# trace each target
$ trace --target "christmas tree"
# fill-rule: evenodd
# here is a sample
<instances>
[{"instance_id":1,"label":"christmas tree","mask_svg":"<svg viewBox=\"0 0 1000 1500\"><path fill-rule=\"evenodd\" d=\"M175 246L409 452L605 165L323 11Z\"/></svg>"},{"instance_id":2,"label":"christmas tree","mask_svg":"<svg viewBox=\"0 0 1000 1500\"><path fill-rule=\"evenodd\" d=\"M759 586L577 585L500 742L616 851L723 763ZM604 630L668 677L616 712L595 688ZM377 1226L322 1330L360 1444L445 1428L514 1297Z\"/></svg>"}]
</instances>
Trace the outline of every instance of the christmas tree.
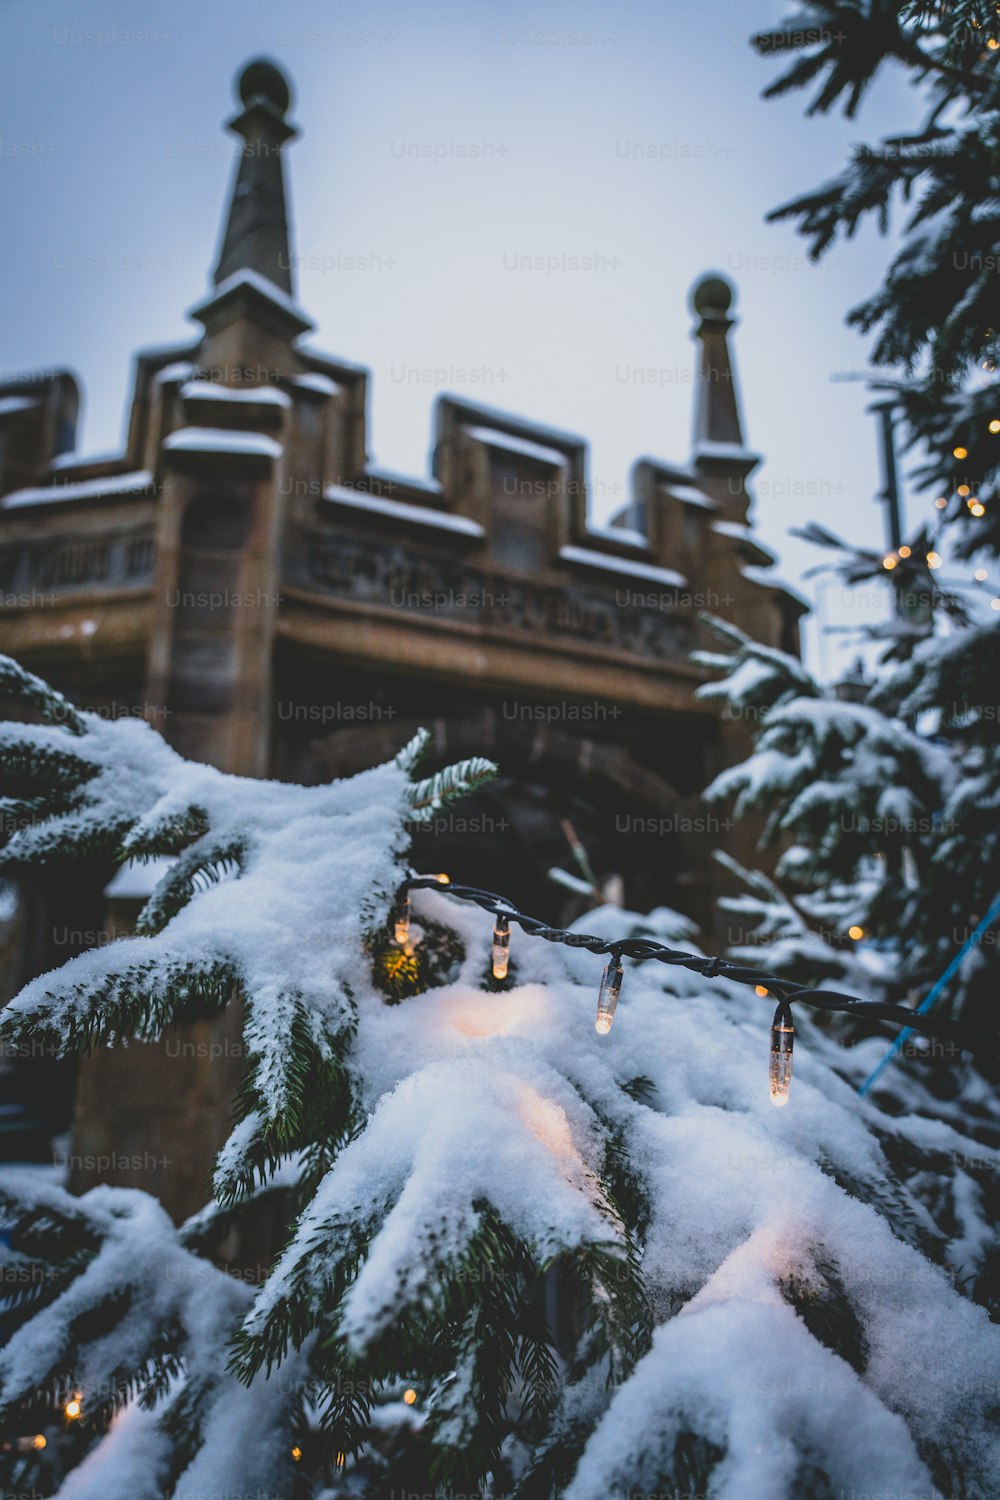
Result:
<instances>
[{"instance_id":1,"label":"christmas tree","mask_svg":"<svg viewBox=\"0 0 1000 1500\"><path fill-rule=\"evenodd\" d=\"M20 716L0 731L0 763L13 867L104 850L118 859L173 858L136 930L31 982L3 1013L5 1035L69 1050L157 1035L181 1021L241 1004L250 1066L234 1133L220 1155L212 1202L180 1229L143 1193L100 1187L78 1198L24 1171L3 1176L6 1250L0 1388L7 1487L70 1500L235 1494L377 1496L404 1490L596 1500L636 1491L738 1495L744 1500L824 1500L849 1491L982 1495L1000 1458L992 1417L997 1336L981 1301L992 1269L985 1223L998 1153L937 1118L887 1114L855 1095L835 1041L802 1015L790 1105L773 1110L767 1084L769 1002L732 980L656 963L629 963L615 1024L593 1025L601 946L630 944L637 958L678 923L669 911L643 919L610 907L589 913L569 939L427 880L402 900L410 825L492 773L481 759L419 781L420 737L391 764L314 789L243 779L184 761L143 722L83 714L8 660L0 684ZM219 1234L275 1190L292 1191L298 1212L266 1283L254 1288L218 1266Z\"/></svg>"},{"instance_id":2,"label":"christmas tree","mask_svg":"<svg viewBox=\"0 0 1000 1500\"><path fill-rule=\"evenodd\" d=\"M815 523L801 534L837 555L836 568L846 585L869 587L885 579L889 617L864 633L877 650L874 679L850 684L849 701L812 679L799 663L762 649L726 625L731 651L701 657L725 676L706 691L760 724L754 755L716 780L709 793L765 815L764 842L781 852L775 878L744 872L749 892L729 903L741 922L736 941L778 971L873 988L893 999L924 996L959 956L940 1003L975 1024L995 1025L995 950L1000 860L1000 743L996 694L1000 656L996 494L1000 457L995 275L1000 247L1000 28L995 7L972 0L888 5L816 0L785 24L755 38L761 55L795 55L768 95L818 84L809 113L828 112L840 102L851 117L882 69L892 63L909 71L926 108L921 128L858 148L839 177L771 215L795 220L817 258L871 215L885 231L895 204L910 204L901 242L880 289L848 317L854 327L875 333L873 383L887 401L907 445L921 455L916 480L934 496L933 519L886 553L846 543ZM971 578L942 581L947 563L973 564ZM954 1094L963 1080L938 1067L938 1087Z\"/></svg>"}]
</instances>

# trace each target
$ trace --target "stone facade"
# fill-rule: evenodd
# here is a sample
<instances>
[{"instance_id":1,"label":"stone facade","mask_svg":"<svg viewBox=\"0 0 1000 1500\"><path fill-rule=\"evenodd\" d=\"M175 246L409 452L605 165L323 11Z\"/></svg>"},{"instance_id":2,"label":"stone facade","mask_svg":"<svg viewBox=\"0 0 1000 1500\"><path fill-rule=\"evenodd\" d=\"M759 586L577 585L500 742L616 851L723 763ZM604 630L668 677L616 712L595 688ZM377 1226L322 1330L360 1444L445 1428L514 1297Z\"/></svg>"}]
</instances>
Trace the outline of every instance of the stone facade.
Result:
<instances>
[{"instance_id":1,"label":"stone facade","mask_svg":"<svg viewBox=\"0 0 1000 1500\"><path fill-rule=\"evenodd\" d=\"M746 833L716 829L697 799L709 777L744 751L747 730L693 697L702 675L688 656L704 639L703 610L731 619L760 640L795 651L801 602L765 576L773 560L751 534L746 480L758 460L745 446L728 342L732 287L709 275L692 294L699 354L693 454L687 466L642 459L632 468L630 501L607 527L588 521L585 443L570 434L446 395L438 398L431 478L410 478L373 469L366 453L366 370L316 352L291 282L281 148L293 137L287 83L272 65L259 61L241 75L241 111L230 124L248 145L238 163L212 292L191 311L203 332L186 345L138 355L126 453L114 460L82 461L73 454L77 388L67 373L0 386L0 646L96 712L145 714L183 754L244 774L310 782L350 773L394 753L420 723L432 729L434 764L473 752L496 757L503 775L493 790L415 840L415 863L506 892L541 915L566 917L568 896L546 878L549 865L569 863L565 821L583 838L600 876L620 875L628 905L680 905L711 931L714 880L709 850L720 843L745 856ZM193 1053L167 1062L156 1048L103 1056L84 1066L76 1132L86 1160L132 1136L156 1157L189 1143L184 1172L148 1178L178 1215L202 1199L207 1155L223 1135L239 1061L221 1066ZM109 912L91 891L79 931L128 922L128 899ZM34 968L69 957L69 952L37 953Z\"/></svg>"}]
</instances>

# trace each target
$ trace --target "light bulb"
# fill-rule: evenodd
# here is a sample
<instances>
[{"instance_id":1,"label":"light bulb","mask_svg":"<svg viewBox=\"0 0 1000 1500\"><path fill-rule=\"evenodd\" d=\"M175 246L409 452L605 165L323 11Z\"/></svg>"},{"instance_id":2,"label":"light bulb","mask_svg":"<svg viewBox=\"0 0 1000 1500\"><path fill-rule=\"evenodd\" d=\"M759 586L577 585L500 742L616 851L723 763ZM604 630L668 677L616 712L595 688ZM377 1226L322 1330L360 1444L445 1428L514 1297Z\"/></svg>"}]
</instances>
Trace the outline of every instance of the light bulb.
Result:
<instances>
[{"instance_id":1,"label":"light bulb","mask_svg":"<svg viewBox=\"0 0 1000 1500\"><path fill-rule=\"evenodd\" d=\"M980 502L977 502L970 504L970 511L972 515L978 518L985 514L985 508Z\"/></svg>"},{"instance_id":2,"label":"light bulb","mask_svg":"<svg viewBox=\"0 0 1000 1500\"><path fill-rule=\"evenodd\" d=\"M297 1463L301 1461L302 1457L302 1448L295 1444L290 1450L293 1461Z\"/></svg>"},{"instance_id":3,"label":"light bulb","mask_svg":"<svg viewBox=\"0 0 1000 1500\"><path fill-rule=\"evenodd\" d=\"M505 980L508 973L510 941L510 927L508 917L499 913L496 918L493 934L492 959L492 972L495 980Z\"/></svg>"},{"instance_id":4,"label":"light bulb","mask_svg":"<svg viewBox=\"0 0 1000 1500\"><path fill-rule=\"evenodd\" d=\"M992 419L989 424L989 432L992 434L996 434L1000 433L1000 419Z\"/></svg>"},{"instance_id":5,"label":"light bulb","mask_svg":"<svg viewBox=\"0 0 1000 1500\"><path fill-rule=\"evenodd\" d=\"M911 551L910 547L906 545L902 545L899 549L899 556L904 559L910 557Z\"/></svg>"},{"instance_id":6,"label":"light bulb","mask_svg":"<svg viewBox=\"0 0 1000 1500\"><path fill-rule=\"evenodd\" d=\"M859 925L856 924L849 927L848 932L848 936L853 940L858 941L864 937L864 929Z\"/></svg>"},{"instance_id":7,"label":"light bulb","mask_svg":"<svg viewBox=\"0 0 1000 1500\"><path fill-rule=\"evenodd\" d=\"M926 561L929 568L936 569L941 566L941 558L936 552L932 551L927 554Z\"/></svg>"},{"instance_id":8,"label":"light bulb","mask_svg":"<svg viewBox=\"0 0 1000 1500\"><path fill-rule=\"evenodd\" d=\"M610 1030L619 999L623 975L623 969L620 958L612 953L603 974L598 998L595 1027L599 1034L607 1034Z\"/></svg>"},{"instance_id":9,"label":"light bulb","mask_svg":"<svg viewBox=\"0 0 1000 1500\"><path fill-rule=\"evenodd\" d=\"M953 456L959 460L964 460L968 455L967 449L962 446L956 446L953 450Z\"/></svg>"},{"instance_id":10,"label":"light bulb","mask_svg":"<svg viewBox=\"0 0 1000 1500\"><path fill-rule=\"evenodd\" d=\"M895 555L891 553L883 557L883 567L887 570L891 570L895 568L897 564L897 559Z\"/></svg>"},{"instance_id":11,"label":"light bulb","mask_svg":"<svg viewBox=\"0 0 1000 1500\"><path fill-rule=\"evenodd\" d=\"M408 890L399 901L397 905L394 917L394 939L397 944L405 949L410 939L411 902Z\"/></svg>"},{"instance_id":12,"label":"light bulb","mask_svg":"<svg viewBox=\"0 0 1000 1500\"><path fill-rule=\"evenodd\" d=\"M417 1393L413 1388L409 1388L403 1392L403 1400L405 1404L412 1405L417 1401Z\"/></svg>"},{"instance_id":13,"label":"light bulb","mask_svg":"<svg viewBox=\"0 0 1000 1500\"><path fill-rule=\"evenodd\" d=\"M988 573L986 568L981 567L976 569L974 576L977 581L982 582L986 580L988 576Z\"/></svg>"},{"instance_id":14,"label":"light bulb","mask_svg":"<svg viewBox=\"0 0 1000 1500\"><path fill-rule=\"evenodd\" d=\"M779 1108L787 1103L791 1078L794 1029L790 1009L782 1001L777 1007L772 1024L770 1039L769 1079L771 1103Z\"/></svg>"},{"instance_id":15,"label":"light bulb","mask_svg":"<svg viewBox=\"0 0 1000 1500\"><path fill-rule=\"evenodd\" d=\"M65 1405L64 1410L64 1414L68 1420L74 1420L80 1417L82 1412L82 1405L80 1400L77 1396L73 1396Z\"/></svg>"}]
</instances>

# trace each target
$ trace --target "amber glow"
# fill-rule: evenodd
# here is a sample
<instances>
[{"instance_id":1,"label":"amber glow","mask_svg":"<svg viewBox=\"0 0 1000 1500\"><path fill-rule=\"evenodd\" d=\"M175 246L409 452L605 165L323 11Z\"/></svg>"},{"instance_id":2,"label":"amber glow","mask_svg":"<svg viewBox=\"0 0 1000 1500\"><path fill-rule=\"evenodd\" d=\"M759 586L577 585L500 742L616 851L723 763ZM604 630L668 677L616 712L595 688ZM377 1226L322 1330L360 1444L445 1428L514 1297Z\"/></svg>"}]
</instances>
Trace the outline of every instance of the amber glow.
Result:
<instances>
[{"instance_id":1,"label":"amber glow","mask_svg":"<svg viewBox=\"0 0 1000 1500\"><path fill-rule=\"evenodd\" d=\"M36 1434L33 1440L33 1444L34 1448L39 1450L44 1449L47 1445L47 1440L44 1434Z\"/></svg>"},{"instance_id":2,"label":"amber glow","mask_svg":"<svg viewBox=\"0 0 1000 1500\"><path fill-rule=\"evenodd\" d=\"M302 1457L302 1450L298 1445L292 1447L291 1452L291 1456L296 1463L301 1461Z\"/></svg>"},{"instance_id":3,"label":"amber glow","mask_svg":"<svg viewBox=\"0 0 1000 1500\"><path fill-rule=\"evenodd\" d=\"M910 546L904 545L899 548L899 556L902 558L908 558L911 554Z\"/></svg>"},{"instance_id":4,"label":"amber glow","mask_svg":"<svg viewBox=\"0 0 1000 1500\"><path fill-rule=\"evenodd\" d=\"M928 565L931 569L938 569L941 565L941 558L936 552L932 551L927 554L926 560Z\"/></svg>"},{"instance_id":5,"label":"amber glow","mask_svg":"<svg viewBox=\"0 0 1000 1500\"><path fill-rule=\"evenodd\" d=\"M848 936L855 941L859 940L864 937L864 932L863 928L857 925L852 925L848 930Z\"/></svg>"},{"instance_id":6,"label":"amber glow","mask_svg":"<svg viewBox=\"0 0 1000 1500\"><path fill-rule=\"evenodd\" d=\"M755 988L755 994L759 997L765 997L769 994L769 990L764 985L757 985Z\"/></svg>"},{"instance_id":7,"label":"amber glow","mask_svg":"<svg viewBox=\"0 0 1000 1500\"><path fill-rule=\"evenodd\" d=\"M953 456L959 460L963 460L968 457L968 450L962 446L956 446L953 450Z\"/></svg>"},{"instance_id":8,"label":"amber glow","mask_svg":"<svg viewBox=\"0 0 1000 1500\"><path fill-rule=\"evenodd\" d=\"M985 507L979 502L975 502L970 505L970 511L973 516L980 517L985 514Z\"/></svg>"},{"instance_id":9,"label":"amber glow","mask_svg":"<svg viewBox=\"0 0 1000 1500\"><path fill-rule=\"evenodd\" d=\"M990 433L995 434L1000 433L1000 419L992 419L989 424L989 429Z\"/></svg>"},{"instance_id":10,"label":"amber glow","mask_svg":"<svg viewBox=\"0 0 1000 1500\"><path fill-rule=\"evenodd\" d=\"M408 1405L412 1405L416 1402L417 1394L413 1388L408 1388L403 1395L403 1401Z\"/></svg>"},{"instance_id":11,"label":"amber glow","mask_svg":"<svg viewBox=\"0 0 1000 1500\"><path fill-rule=\"evenodd\" d=\"M64 1408L64 1414L68 1420L73 1420L79 1418L82 1412L82 1405L80 1399L74 1395L66 1404Z\"/></svg>"},{"instance_id":12,"label":"amber glow","mask_svg":"<svg viewBox=\"0 0 1000 1500\"><path fill-rule=\"evenodd\" d=\"M895 568L898 560L895 554L889 553L883 559L883 567L887 570L891 570Z\"/></svg>"}]
</instances>

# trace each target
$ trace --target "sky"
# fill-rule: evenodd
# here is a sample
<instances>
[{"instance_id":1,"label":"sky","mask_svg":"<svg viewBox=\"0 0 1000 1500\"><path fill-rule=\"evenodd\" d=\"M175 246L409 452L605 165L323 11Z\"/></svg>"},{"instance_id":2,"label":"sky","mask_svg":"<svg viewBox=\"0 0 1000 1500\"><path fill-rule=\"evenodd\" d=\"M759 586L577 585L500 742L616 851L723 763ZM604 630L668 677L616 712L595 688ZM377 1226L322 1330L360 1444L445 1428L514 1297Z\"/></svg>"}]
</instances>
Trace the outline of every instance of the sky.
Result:
<instances>
[{"instance_id":1,"label":"sky","mask_svg":"<svg viewBox=\"0 0 1000 1500\"><path fill-rule=\"evenodd\" d=\"M804 630L807 661L826 678L840 674L852 657L850 630L886 612L884 594L802 577L822 557L788 532L812 519L867 547L885 541L876 428L864 385L830 378L864 368L868 341L844 325L846 311L877 288L893 246L869 227L815 265L790 224L766 225L766 212L836 173L852 145L907 126L919 111L902 74L887 75L857 119L805 116L806 95L765 102L760 95L781 64L750 49L748 35L785 15L779 0L626 0L615 6L561 0L361 4L354 0L176 0L158 4L113 0L0 0L0 379L55 366L74 370L84 386L82 453L121 451L135 350L189 340L197 330L185 313L208 289L238 142L222 126L234 111L233 78L251 56L269 55L291 78L300 137L286 150L297 298L315 322L314 347L371 369L369 445L378 466L426 476L437 392L459 393L587 439L592 520L600 524L626 502L629 467L642 455L682 464L690 458L694 359L688 291L705 270L722 271L737 287L734 350L748 444L765 459L752 478L758 535L779 557L781 577L818 608ZM906 514L912 528L931 513L931 497L909 493Z\"/></svg>"}]
</instances>

